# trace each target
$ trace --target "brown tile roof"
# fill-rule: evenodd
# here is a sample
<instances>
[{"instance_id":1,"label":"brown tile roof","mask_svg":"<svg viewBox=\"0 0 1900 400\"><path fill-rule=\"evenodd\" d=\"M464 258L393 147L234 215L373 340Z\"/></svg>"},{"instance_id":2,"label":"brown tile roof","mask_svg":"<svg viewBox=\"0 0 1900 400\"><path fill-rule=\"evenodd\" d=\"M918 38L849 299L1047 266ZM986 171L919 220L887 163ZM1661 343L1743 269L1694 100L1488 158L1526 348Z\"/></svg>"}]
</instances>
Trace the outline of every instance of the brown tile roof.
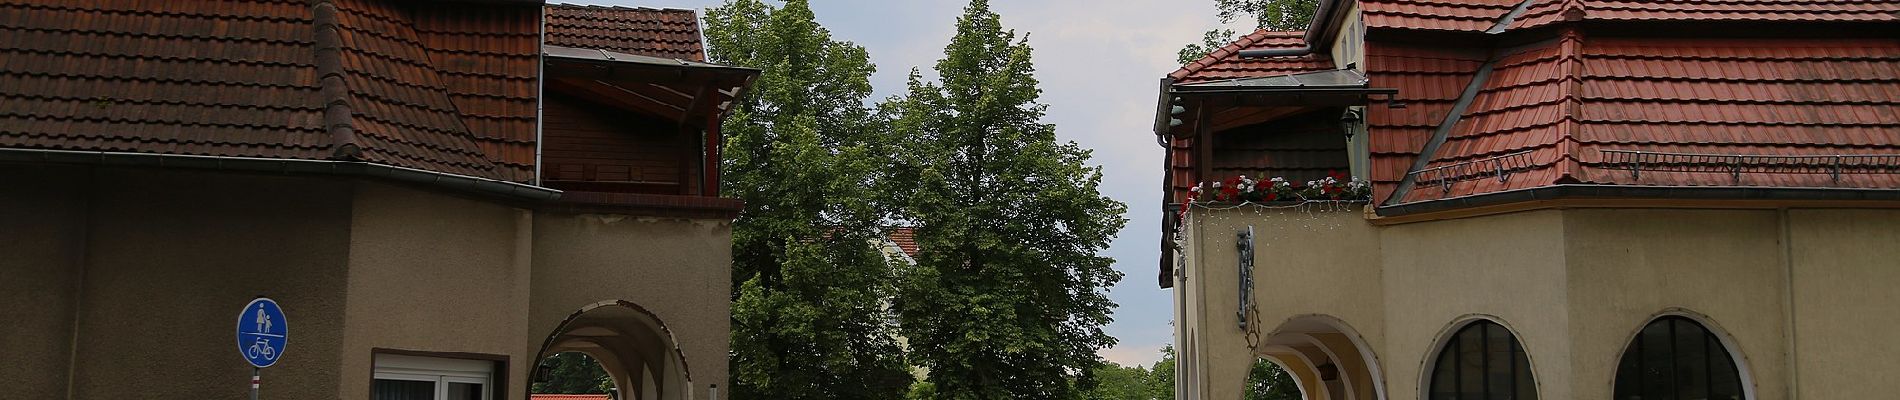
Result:
<instances>
[{"instance_id":1,"label":"brown tile roof","mask_svg":"<svg viewBox=\"0 0 1900 400\"><path fill-rule=\"evenodd\" d=\"M1328 54L1311 54L1302 56L1255 58L1240 59L1239 51L1246 50L1286 49L1303 47L1304 42L1304 32L1280 32L1260 30L1244 36L1198 60L1189 63L1168 75L1178 83L1185 83L1251 77L1271 76L1322 70L1334 69L1333 63Z\"/></svg>"},{"instance_id":2,"label":"brown tile roof","mask_svg":"<svg viewBox=\"0 0 1900 400\"><path fill-rule=\"evenodd\" d=\"M1471 31L1482 32L1492 27L1519 4L1520 0L1363 0L1360 4L1363 20L1368 28L1393 28L1450 31Z\"/></svg>"},{"instance_id":3,"label":"brown tile roof","mask_svg":"<svg viewBox=\"0 0 1900 400\"><path fill-rule=\"evenodd\" d=\"M1607 21L1764 21L1893 22L1900 21L1900 1L1889 0L1603 0L1535 0L1511 25L1511 29L1534 28L1573 19Z\"/></svg>"},{"instance_id":4,"label":"brown tile roof","mask_svg":"<svg viewBox=\"0 0 1900 400\"><path fill-rule=\"evenodd\" d=\"M352 159L516 182L531 180L536 22L533 6L474 4L442 7L376 0L335 0L335 40L317 28L322 8L300 0L141 1L131 0L68 1L21 0L0 5L0 87L17 88L0 93L0 146L31 148L300 159ZM335 75L325 75L319 54L336 53ZM324 92L324 75L339 83L332 95ZM338 106L332 123L325 124L326 103ZM340 151L346 143L357 145L361 152ZM348 127L336 134L327 125Z\"/></svg>"},{"instance_id":5,"label":"brown tile roof","mask_svg":"<svg viewBox=\"0 0 1900 400\"><path fill-rule=\"evenodd\" d=\"M302 1L233 2L223 7L199 7L197 2L78 2L55 0L27 0L0 2L0 88L0 127L0 146L53 149L123 151L286 158L327 158L332 142L321 123L322 111L311 39L310 7Z\"/></svg>"},{"instance_id":6,"label":"brown tile roof","mask_svg":"<svg viewBox=\"0 0 1900 400\"><path fill-rule=\"evenodd\" d=\"M705 61L696 13L691 10L592 6L565 4L548 4L546 8L546 43L552 45L609 50L639 55L700 61Z\"/></svg>"},{"instance_id":7,"label":"brown tile roof","mask_svg":"<svg viewBox=\"0 0 1900 400\"><path fill-rule=\"evenodd\" d=\"M915 228L909 227L897 227L890 229L887 233L887 237L901 249L907 256L916 257L920 248L916 240Z\"/></svg>"},{"instance_id":8,"label":"brown tile roof","mask_svg":"<svg viewBox=\"0 0 1900 400\"><path fill-rule=\"evenodd\" d=\"M1726 173L1644 171L1633 177L1623 163L1601 150L1781 156L1860 154L1900 154L1900 41L1889 39L1659 39L1566 37L1556 43L1503 57L1428 168L1528 151L1525 169L1507 180L1487 179L1456 180L1447 191L1441 186L1415 188L1404 200L1410 202L1567 183L1679 186L1734 186L1900 188L1900 174L1843 174L1838 183L1827 173L1753 173L1734 175Z\"/></svg>"},{"instance_id":9,"label":"brown tile roof","mask_svg":"<svg viewBox=\"0 0 1900 400\"><path fill-rule=\"evenodd\" d=\"M1399 89L1395 99L1406 104L1405 108L1375 106L1366 108L1370 169L1365 178L1374 183L1373 199L1377 201L1390 196L1414 163L1419 153L1460 97L1463 90L1489 55L1487 49L1425 46L1379 42L1366 44L1366 70L1370 86Z\"/></svg>"},{"instance_id":10,"label":"brown tile roof","mask_svg":"<svg viewBox=\"0 0 1900 400\"><path fill-rule=\"evenodd\" d=\"M1840 22L1861 21L1884 22L1900 21L1900 1L1888 0L1529 0L1523 12L1511 20L1508 29L1526 29L1579 20L1612 21L1773 21ZM1482 32L1492 28L1524 0L1363 0L1360 5L1368 28Z\"/></svg>"}]
</instances>

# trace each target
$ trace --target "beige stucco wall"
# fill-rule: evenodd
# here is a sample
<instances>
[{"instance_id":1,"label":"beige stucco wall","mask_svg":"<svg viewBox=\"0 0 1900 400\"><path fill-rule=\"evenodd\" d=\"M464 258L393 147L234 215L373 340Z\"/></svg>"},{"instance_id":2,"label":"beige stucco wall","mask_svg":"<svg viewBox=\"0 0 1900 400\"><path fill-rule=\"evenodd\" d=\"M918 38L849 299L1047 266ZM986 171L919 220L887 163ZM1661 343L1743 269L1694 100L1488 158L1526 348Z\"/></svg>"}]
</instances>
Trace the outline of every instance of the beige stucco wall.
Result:
<instances>
[{"instance_id":1,"label":"beige stucco wall","mask_svg":"<svg viewBox=\"0 0 1900 400\"><path fill-rule=\"evenodd\" d=\"M1238 326L1238 304L1236 233L1252 225L1255 236L1255 294L1261 332L1269 336L1291 319L1315 316L1338 320L1374 349L1384 344L1383 303L1379 297L1362 294L1383 292L1377 235L1361 218L1362 204L1273 209L1248 206L1229 210L1195 209L1188 224L1189 235L1200 239L1188 241L1190 259L1185 284L1177 283L1177 290L1188 289L1190 315L1184 318L1195 333L1194 345L1203 350L1194 357L1201 398L1218 399L1238 398L1249 366L1259 354L1248 351L1247 340ZM1185 341L1176 347L1186 348Z\"/></svg>"},{"instance_id":2,"label":"beige stucco wall","mask_svg":"<svg viewBox=\"0 0 1900 400\"><path fill-rule=\"evenodd\" d=\"M1793 210L1788 212L1788 229L1794 245L1790 254L1792 270L1795 363L1799 372L1793 383L1802 399L1856 399L1889 398L1900 392L1900 381L1891 376L1900 370L1900 283L1900 210Z\"/></svg>"},{"instance_id":3,"label":"beige stucco wall","mask_svg":"<svg viewBox=\"0 0 1900 400\"><path fill-rule=\"evenodd\" d=\"M606 301L622 300L635 303L656 315L679 341L693 384L686 398L704 399L711 384L724 384L727 380L731 248L730 221L640 217L617 215L541 213L534 218L532 289L527 338L517 344L529 355L537 352L562 321L585 306Z\"/></svg>"},{"instance_id":4,"label":"beige stucco wall","mask_svg":"<svg viewBox=\"0 0 1900 400\"><path fill-rule=\"evenodd\" d=\"M1571 351L1577 355L1571 366L1575 398L1610 398L1618 361L1635 334L1659 313L1678 312L1715 324L1711 328L1727 334L1739 348L1733 349L1749 375L1775 377L1783 375L1783 279L1778 213L1771 210L1592 209L1565 211L1571 326ZM1786 394L1780 379L1755 379L1756 399L1784 399Z\"/></svg>"},{"instance_id":5,"label":"beige stucco wall","mask_svg":"<svg viewBox=\"0 0 1900 400\"><path fill-rule=\"evenodd\" d=\"M1382 228L1385 279L1389 283L1385 294L1388 343L1385 353L1389 359L1386 380L1391 400L1409 400L1418 398L1428 357L1456 325L1475 317L1490 319L1514 331L1532 363L1541 398L1559 399L1576 398L1564 377L1571 374L1567 315L1561 311L1566 307L1562 214L1557 211L1541 211Z\"/></svg>"},{"instance_id":6,"label":"beige stucco wall","mask_svg":"<svg viewBox=\"0 0 1900 400\"><path fill-rule=\"evenodd\" d=\"M537 360L518 345L529 336L526 325L529 294L531 212L495 203L366 181L356 188L349 238L349 274L347 284L346 328L340 349L342 377L338 399L367 399L370 394L373 349L482 354L506 357L508 399L521 399L528 371Z\"/></svg>"},{"instance_id":7,"label":"beige stucco wall","mask_svg":"<svg viewBox=\"0 0 1900 400\"><path fill-rule=\"evenodd\" d=\"M350 191L347 181L173 171L100 169L91 186L89 222L78 317L72 398L97 399L167 398L238 399L246 398L251 369L236 353L235 331L239 309L257 295L271 296L281 304L292 328L290 344L277 365L264 372L263 391L272 399L334 399L340 370L337 349L341 347Z\"/></svg>"},{"instance_id":8,"label":"beige stucco wall","mask_svg":"<svg viewBox=\"0 0 1900 400\"><path fill-rule=\"evenodd\" d=\"M1350 212L1331 214L1245 208L1226 211L1197 210L1190 229L1188 281L1176 283L1183 298L1182 359L1200 361L1197 381L1205 399L1233 398L1244 370L1245 340L1234 326L1234 230L1252 224L1257 232L1256 282L1263 320L1318 314L1336 317L1358 331L1377 358L1389 400L1417 400L1433 348L1459 324L1478 317L1498 321L1513 331L1527 350L1542 398L1609 398L1617 362L1632 336L1658 315L1682 315L1704 322L1732 347L1755 399L1788 399L1791 384L1802 398L1876 398L1900 391L1900 384L1883 376L1900 368L1900 312L1900 291L1892 290L1900 275L1900 210L1788 210L1589 209L1545 210L1374 227Z\"/></svg>"},{"instance_id":9,"label":"beige stucco wall","mask_svg":"<svg viewBox=\"0 0 1900 400\"><path fill-rule=\"evenodd\" d=\"M0 339L0 388L11 388L0 397L30 399L65 398L67 389L73 322L86 233L86 171L72 168L0 166L0 217L0 318L6 325Z\"/></svg>"}]
</instances>

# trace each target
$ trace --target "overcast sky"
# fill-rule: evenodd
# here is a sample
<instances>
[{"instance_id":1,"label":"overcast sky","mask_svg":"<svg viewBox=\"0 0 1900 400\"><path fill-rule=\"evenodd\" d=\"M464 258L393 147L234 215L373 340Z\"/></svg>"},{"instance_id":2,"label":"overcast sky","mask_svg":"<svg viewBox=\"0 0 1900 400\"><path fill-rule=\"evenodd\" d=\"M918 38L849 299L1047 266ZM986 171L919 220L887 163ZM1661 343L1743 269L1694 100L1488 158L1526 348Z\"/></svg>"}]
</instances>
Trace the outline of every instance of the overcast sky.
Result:
<instances>
[{"instance_id":1,"label":"overcast sky","mask_svg":"<svg viewBox=\"0 0 1900 400\"><path fill-rule=\"evenodd\" d=\"M1102 192L1128 205L1128 224L1107 252L1126 277L1110 291L1118 306L1107 332L1120 340L1120 344L1101 353L1107 359L1124 365L1149 364L1159 359L1159 349L1172 340L1170 292L1156 287L1161 148L1155 143L1152 128L1159 78L1179 67L1174 55L1184 44L1199 40L1205 30L1218 24L1211 0L992 0L1006 28L1029 34L1047 113L1046 122L1056 124L1059 138L1094 150L1092 164L1106 168ZM872 80L877 100L903 92L907 73L914 67L928 71L942 55L966 0L812 0L818 21L832 32L834 38L865 46L879 70ZM696 9L704 16L704 9L722 4L725 0L556 0L570 3Z\"/></svg>"}]
</instances>

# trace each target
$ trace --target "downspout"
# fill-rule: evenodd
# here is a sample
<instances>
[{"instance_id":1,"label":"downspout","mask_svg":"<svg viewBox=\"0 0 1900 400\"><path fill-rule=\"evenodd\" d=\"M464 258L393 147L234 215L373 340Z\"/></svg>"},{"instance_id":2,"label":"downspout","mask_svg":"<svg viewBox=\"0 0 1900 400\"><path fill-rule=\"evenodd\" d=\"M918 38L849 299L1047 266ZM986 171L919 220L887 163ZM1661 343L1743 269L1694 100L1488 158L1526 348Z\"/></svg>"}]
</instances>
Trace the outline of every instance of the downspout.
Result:
<instances>
[{"instance_id":1,"label":"downspout","mask_svg":"<svg viewBox=\"0 0 1900 400\"><path fill-rule=\"evenodd\" d=\"M1782 208L1778 210L1781 259L1784 275L1783 301L1785 353L1784 366L1787 382L1787 399L1797 399L1799 394L1798 387L1799 373L1797 327L1795 300L1794 270L1792 252L1793 252L1790 213L1789 208Z\"/></svg>"},{"instance_id":2,"label":"downspout","mask_svg":"<svg viewBox=\"0 0 1900 400\"><path fill-rule=\"evenodd\" d=\"M545 118L545 107L546 53L541 46L546 44L546 26L547 22L546 7L537 7L540 18L537 51L537 69L535 97L536 105L535 128L534 161L532 183L537 186L541 186L543 181L543 147L545 140L544 128Z\"/></svg>"}]
</instances>

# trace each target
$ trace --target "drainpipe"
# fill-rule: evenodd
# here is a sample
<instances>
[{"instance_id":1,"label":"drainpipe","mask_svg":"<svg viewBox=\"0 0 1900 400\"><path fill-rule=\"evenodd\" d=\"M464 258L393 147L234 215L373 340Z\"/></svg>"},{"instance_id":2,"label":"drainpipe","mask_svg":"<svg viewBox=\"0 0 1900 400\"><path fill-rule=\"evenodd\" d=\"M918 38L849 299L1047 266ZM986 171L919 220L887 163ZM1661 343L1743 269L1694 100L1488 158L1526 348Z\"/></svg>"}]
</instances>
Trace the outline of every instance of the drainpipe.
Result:
<instances>
[{"instance_id":1,"label":"drainpipe","mask_svg":"<svg viewBox=\"0 0 1900 400\"><path fill-rule=\"evenodd\" d=\"M534 136L535 140L532 183L537 186L543 185L543 146L545 139L544 131L545 111L545 80L547 79L545 65L545 51L540 48L546 44L546 6L538 9L540 20L537 48L537 69L535 98L536 106L535 127Z\"/></svg>"}]
</instances>

